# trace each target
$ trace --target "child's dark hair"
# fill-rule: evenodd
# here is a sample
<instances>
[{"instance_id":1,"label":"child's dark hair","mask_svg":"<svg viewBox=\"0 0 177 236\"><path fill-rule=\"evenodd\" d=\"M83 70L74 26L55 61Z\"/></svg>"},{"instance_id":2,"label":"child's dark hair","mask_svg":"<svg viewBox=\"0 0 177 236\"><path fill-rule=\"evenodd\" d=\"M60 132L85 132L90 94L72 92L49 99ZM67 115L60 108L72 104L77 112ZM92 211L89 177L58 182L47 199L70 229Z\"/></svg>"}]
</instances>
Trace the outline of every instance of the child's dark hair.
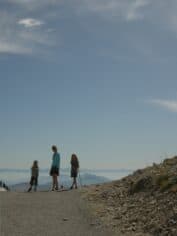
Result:
<instances>
[{"instance_id":1,"label":"child's dark hair","mask_svg":"<svg viewBox=\"0 0 177 236\"><path fill-rule=\"evenodd\" d=\"M55 152L57 152L57 148L54 144L52 147L52 150Z\"/></svg>"},{"instance_id":2,"label":"child's dark hair","mask_svg":"<svg viewBox=\"0 0 177 236\"><path fill-rule=\"evenodd\" d=\"M32 167L38 168L38 161L36 160L33 162L33 166Z\"/></svg>"},{"instance_id":3,"label":"child's dark hair","mask_svg":"<svg viewBox=\"0 0 177 236\"><path fill-rule=\"evenodd\" d=\"M76 154L72 154L71 157L71 164L73 164L77 166L79 169L79 162Z\"/></svg>"},{"instance_id":4,"label":"child's dark hair","mask_svg":"<svg viewBox=\"0 0 177 236\"><path fill-rule=\"evenodd\" d=\"M76 155L77 154L72 154L71 159L73 160L77 160L78 162L78 159Z\"/></svg>"}]
</instances>

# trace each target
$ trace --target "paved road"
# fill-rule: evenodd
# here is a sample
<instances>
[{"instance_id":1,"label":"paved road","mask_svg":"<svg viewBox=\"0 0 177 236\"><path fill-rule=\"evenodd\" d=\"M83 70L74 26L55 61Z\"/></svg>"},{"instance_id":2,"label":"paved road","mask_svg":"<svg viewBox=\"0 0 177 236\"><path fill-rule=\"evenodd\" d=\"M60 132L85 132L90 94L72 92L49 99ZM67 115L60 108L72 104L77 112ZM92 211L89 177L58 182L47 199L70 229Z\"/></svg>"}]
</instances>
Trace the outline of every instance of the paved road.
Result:
<instances>
[{"instance_id":1,"label":"paved road","mask_svg":"<svg viewBox=\"0 0 177 236\"><path fill-rule=\"evenodd\" d=\"M88 209L84 202L81 198L79 192L74 190L75 191L61 192L43 192L29 193L7 192L0 192L0 235L4 236L61 236L108 236L106 235L112 236L113 234L107 231L96 224L95 225L95 220L89 216Z\"/></svg>"}]
</instances>

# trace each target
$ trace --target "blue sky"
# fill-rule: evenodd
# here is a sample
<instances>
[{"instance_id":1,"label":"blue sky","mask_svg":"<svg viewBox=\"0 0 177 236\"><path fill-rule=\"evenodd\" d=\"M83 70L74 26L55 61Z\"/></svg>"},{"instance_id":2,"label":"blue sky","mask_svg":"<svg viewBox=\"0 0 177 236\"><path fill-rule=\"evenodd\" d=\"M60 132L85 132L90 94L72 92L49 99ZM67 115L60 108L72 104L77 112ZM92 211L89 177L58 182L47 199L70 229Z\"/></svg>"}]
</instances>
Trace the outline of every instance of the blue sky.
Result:
<instances>
[{"instance_id":1,"label":"blue sky","mask_svg":"<svg viewBox=\"0 0 177 236\"><path fill-rule=\"evenodd\" d=\"M34 159L38 159L41 168L50 166L51 158L51 145L56 144L59 148L62 158L62 167L69 166L70 156L74 151L80 159L81 166L85 168L139 168L161 160L167 156L175 155L177 151L176 137L177 131L176 121L177 113L177 0L161 0L157 1L149 0L49 0L0 0L0 108L1 114L0 131L0 167L19 168L28 168Z\"/></svg>"}]
</instances>

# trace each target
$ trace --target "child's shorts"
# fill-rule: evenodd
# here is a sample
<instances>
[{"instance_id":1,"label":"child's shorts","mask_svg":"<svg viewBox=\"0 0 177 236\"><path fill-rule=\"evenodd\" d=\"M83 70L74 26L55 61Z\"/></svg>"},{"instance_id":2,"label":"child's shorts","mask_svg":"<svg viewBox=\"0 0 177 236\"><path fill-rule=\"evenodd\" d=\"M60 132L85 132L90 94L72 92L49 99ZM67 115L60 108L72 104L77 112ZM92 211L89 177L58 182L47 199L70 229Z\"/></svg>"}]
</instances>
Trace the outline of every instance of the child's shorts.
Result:
<instances>
[{"instance_id":1,"label":"child's shorts","mask_svg":"<svg viewBox=\"0 0 177 236\"><path fill-rule=\"evenodd\" d=\"M56 167L51 167L50 174L50 176L56 175L59 176L59 169Z\"/></svg>"}]
</instances>

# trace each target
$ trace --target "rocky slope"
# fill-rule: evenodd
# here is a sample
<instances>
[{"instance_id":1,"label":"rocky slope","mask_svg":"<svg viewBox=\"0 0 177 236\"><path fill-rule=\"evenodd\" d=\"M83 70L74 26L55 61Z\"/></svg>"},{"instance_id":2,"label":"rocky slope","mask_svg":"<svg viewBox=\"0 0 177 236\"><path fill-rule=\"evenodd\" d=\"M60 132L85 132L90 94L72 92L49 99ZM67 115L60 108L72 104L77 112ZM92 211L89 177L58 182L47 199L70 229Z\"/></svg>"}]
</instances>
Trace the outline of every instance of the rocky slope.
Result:
<instances>
[{"instance_id":1,"label":"rocky slope","mask_svg":"<svg viewBox=\"0 0 177 236\"><path fill-rule=\"evenodd\" d=\"M126 235L134 235L173 236L177 236L177 156L165 160L160 164L153 164L153 166L138 170L132 174L120 180L105 184L93 186L91 186L85 189L85 198L89 200L90 207L101 222L114 229L115 232L120 232Z\"/></svg>"}]
</instances>

